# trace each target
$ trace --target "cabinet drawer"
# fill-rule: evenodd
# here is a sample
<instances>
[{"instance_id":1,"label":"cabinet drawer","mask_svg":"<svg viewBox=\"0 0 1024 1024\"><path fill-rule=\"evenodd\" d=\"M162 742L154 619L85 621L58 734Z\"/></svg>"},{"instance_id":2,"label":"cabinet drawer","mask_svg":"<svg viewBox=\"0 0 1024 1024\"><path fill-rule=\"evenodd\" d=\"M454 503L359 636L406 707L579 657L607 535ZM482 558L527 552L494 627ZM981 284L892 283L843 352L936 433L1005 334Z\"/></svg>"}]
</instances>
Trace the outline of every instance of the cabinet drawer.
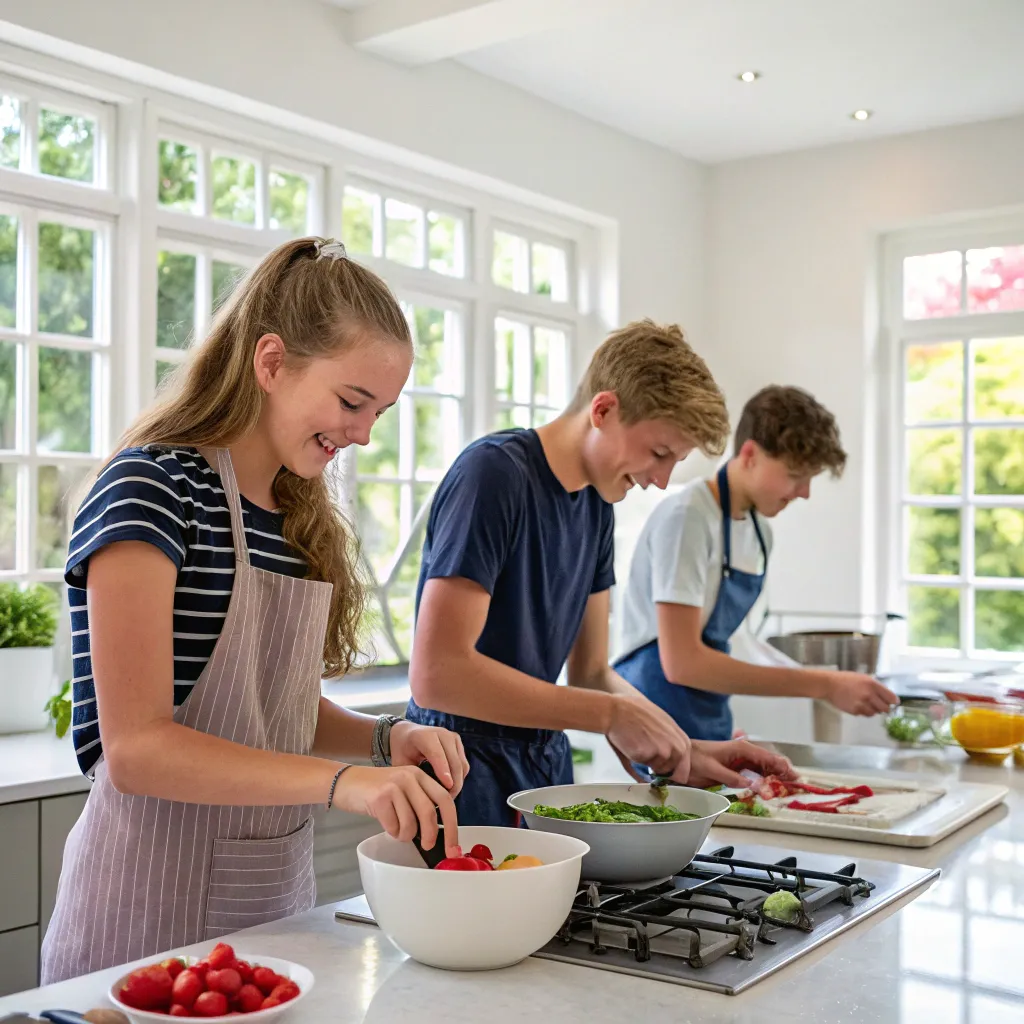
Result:
<instances>
[{"instance_id":1,"label":"cabinet drawer","mask_svg":"<svg viewBox=\"0 0 1024 1024\"><path fill-rule=\"evenodd\" d=\"M39 929L34 926L0 933L0 996L35 988L38 984L38 965L40 937Z\"/></svg>"},{"instance_id":2,"label":"cabinet drawer","mask_svg":"<svg viewBox=\"0 0 1024 1024\"><path fill-rule=\"evenodd\" d=\"M40 935L44 935L53 910L67 836L84 808L89 793L83 792L41 800L40 839L40 880L39 923Z\"/></svg>"},{"instance_id":3,"label":"cabinet drawer","mask_svg":"<svg viewBox=\"0 0 1024 1024\"><path fill-rule=\"evenodd\" d=\"M39 877L39 806L37 800L0 806L0 887L0 932L38 923Z\"/></svg>"}]
</instances>

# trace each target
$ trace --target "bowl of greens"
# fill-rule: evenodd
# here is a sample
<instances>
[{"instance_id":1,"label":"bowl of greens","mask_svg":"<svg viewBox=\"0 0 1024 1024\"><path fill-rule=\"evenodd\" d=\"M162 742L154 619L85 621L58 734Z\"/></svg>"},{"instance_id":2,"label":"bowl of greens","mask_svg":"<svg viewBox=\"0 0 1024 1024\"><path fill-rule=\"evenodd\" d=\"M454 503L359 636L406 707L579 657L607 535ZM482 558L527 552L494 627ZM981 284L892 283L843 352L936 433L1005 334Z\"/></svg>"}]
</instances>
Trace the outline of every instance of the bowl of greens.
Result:
<instances>
[{"instance_id":1,"label":"bowl of greens","mask_svg":"<svg viewBox=\"0 0 1024 1024\"><path fill-rule=\"evenodd\" d=\"M590 852L583 857L582 874L587 881L632 882L668 877L685 867L699 850L717 816L729 808L729 800L716 793L674 785L655 787L649 784L597 783L548 787L519 792L508 798L508 806L521 813L529 828L572 836L589 844Z\"/></svg>"}]
</instances>

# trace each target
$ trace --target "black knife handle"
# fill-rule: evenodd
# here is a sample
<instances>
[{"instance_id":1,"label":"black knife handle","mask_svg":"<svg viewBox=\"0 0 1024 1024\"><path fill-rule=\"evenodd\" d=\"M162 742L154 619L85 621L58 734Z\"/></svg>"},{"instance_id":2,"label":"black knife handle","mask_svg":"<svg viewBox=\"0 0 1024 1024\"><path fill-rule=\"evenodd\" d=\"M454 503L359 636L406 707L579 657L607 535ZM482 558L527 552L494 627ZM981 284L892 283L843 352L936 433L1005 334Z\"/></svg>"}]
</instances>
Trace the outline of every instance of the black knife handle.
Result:
<instances>
[{"instance_id":1,"label":"black knife handle","mask_svg":"<svg viewBox=\"0 0 1024 1024\"><path fill-rule=\"evenodd\" d=\"M433 847L429 850L422 847L419 828L413 842L424 861L430 869L434 869L446 856L446 847L444 839L444 830L440 820L440 813L438 810L437 814L438 824L438 836ZM422 771L432 779L442 785L436 775L432 766L427 760L418 765Z\"/></svg>"}]
</instances>

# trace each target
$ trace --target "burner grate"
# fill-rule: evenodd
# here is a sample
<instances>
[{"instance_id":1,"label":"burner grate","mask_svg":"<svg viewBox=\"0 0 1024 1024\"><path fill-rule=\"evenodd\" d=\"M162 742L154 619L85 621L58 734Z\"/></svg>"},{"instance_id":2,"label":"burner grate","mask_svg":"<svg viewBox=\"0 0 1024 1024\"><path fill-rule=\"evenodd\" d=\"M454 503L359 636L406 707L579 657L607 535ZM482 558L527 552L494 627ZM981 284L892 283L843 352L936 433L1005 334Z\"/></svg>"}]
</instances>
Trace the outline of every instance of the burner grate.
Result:
<instances>
[{"instance_id":1,"label":"burner grate","mask_svg":"<svg viewBox=\"0 0 1024 1024\"><path fill-rule=\"evenodd\" d=\"M605 957L611 949L627 950L639 964L661 956L679 958L695 969L703 968L727 955L745 961L755 958L757 944L776 945L778 932L787 928L810 933L815 928L814 914L836 902L852 907L856 897L868 897L875 887L871 882L856 876L856 864L850 863L831 873L802 867L792 855L774 863L735 858L733 847L725 847L698 857L675 877L641 886L585 883L556 939L565 946L583 943L594 956ZM785 891L797 896L802 906L794 921L782 921L764 912L763 904L769 894Z\"/></svg>"}]
</instances>

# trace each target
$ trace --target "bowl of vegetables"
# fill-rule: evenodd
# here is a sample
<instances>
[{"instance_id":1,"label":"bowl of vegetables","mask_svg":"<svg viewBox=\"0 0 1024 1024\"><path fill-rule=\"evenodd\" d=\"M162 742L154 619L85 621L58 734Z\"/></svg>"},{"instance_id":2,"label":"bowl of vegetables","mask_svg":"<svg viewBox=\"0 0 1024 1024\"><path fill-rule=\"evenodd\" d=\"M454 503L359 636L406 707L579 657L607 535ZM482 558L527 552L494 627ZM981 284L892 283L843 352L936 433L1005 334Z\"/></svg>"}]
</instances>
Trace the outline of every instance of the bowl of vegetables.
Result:
<instances>
[{"instance_id":1,"label":"bowl of vegetables","mask_svg":"<svg viewBox=\"0 0 1024 1024\"><path fill-rule=\"evenodd\" d=\"M244 1015L264 1022L289 1014L313 986L313 973L299 964L268 956L250 957L237 955L231 946L218 942L205 957L173 957L137 968L115 981L109 992L110 1001L134 1024L147 1024L173 1017L188 1017L219 1021Z\"/></svg>"},{"instance_id":2,"label":"bowl of vegetables","mask_svg":"<svg viewBox=\"0 0 1024 1024\"><path fill-rule=\"evenodd\" d=\"M671 876L689 864L705 840L717 816L729 809L730 801L717 793L680 786L654 786L645 784L595 783L549 787L519 792L508 798L508 805L522 814L530 829L574 837L588 844L591 850L582 860L583 877L591 881L636 882Z\"/></svg>"},{"instance_id":3,"label":"bowl of vegetables","mask_svg":"<svg viewBox=\"0 0 1024 1024\"><path fill-rule=\"evenodd\" d=\"M950 706L947 701L924 698L903 698L899 704L884 716L883 721L887 735L898 744L915 747L948 745L954 742L949 731Z\"/></svg>"},{"instance_id":4,"label":"bowl of vegetables","mask_svg":"<svg viewBox=\"0 0 1024 1024\"><path fill-rule=\"evenodd\" d=\"M359 843L357 853L363 889L378 926L401 951L427 966L455 970L486 970L509 966L523 960L549 941L566 919L578 890L582 858L589 851L586 842L570 836L521 829L486 826L461 826L458 835L467 855L447 859L431 871L412 844L400 842L383 833Z\"/></svg>"}]
</instances>

